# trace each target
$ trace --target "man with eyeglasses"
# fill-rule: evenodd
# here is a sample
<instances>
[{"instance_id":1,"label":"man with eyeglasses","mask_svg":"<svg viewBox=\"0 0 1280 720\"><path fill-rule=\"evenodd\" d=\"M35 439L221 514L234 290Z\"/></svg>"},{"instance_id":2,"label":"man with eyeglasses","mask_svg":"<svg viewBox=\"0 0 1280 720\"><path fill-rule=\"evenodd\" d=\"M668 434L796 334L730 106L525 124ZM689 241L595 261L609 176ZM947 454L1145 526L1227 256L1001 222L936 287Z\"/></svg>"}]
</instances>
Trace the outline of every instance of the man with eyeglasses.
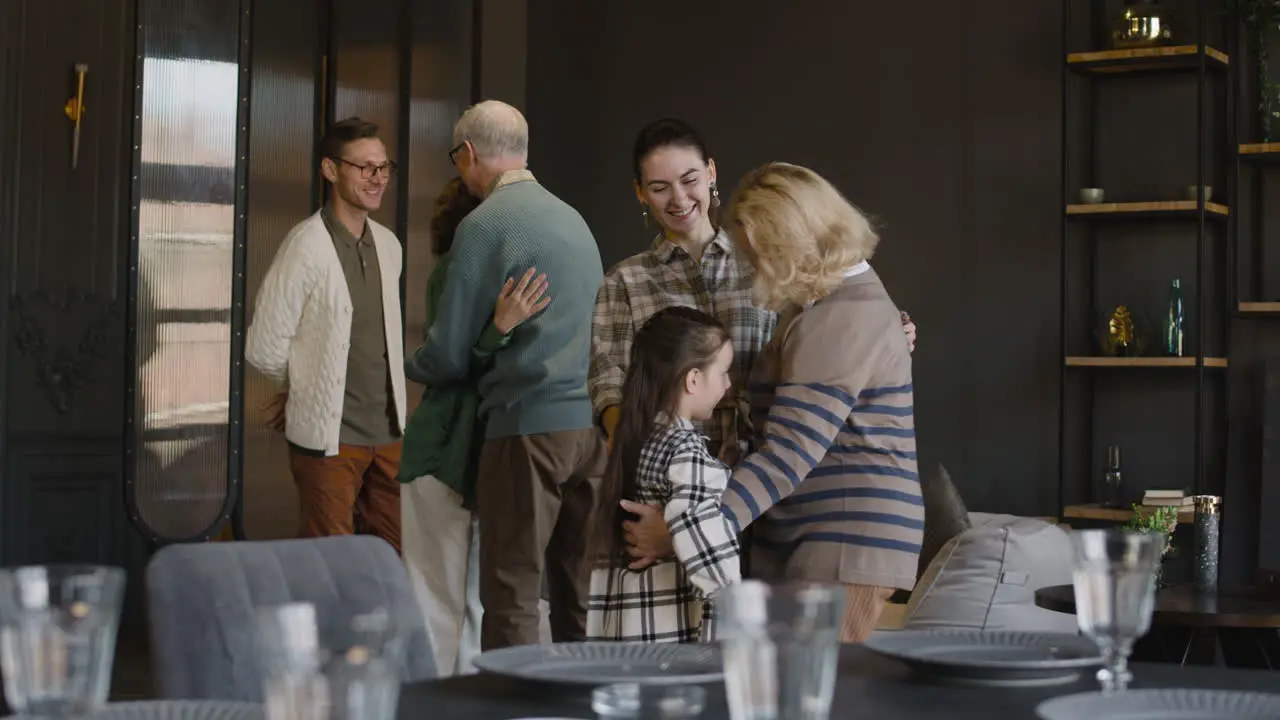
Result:
<instances>
[{"instance_id":1,"label":"man with eyeglasses","mask_svg":"<svg viewBox=\"0 0 1280 720\"><path fill-rule=\"evenodd\" d=\"M516 108L498 101L485 101L467 110L455 124L451 159L469 190L484 201L458 225L437 316L424 343L409 358L405 373L422 383L444 384L466 380L471 369L471 348L490 317L493 302L508 277L520 277L531 266L548 277L551 299L546 308L512 331L508 344L479 381L480 414L487 427L477 470L476 497L479 532L479 594L483 609L481 645L484 650L539 642L539 606L544 568L549 592L551 636L558 642L585 639L588 569L586 542L607 457L602 434L595 428L587 384L593 303L604 276L595 239L580 214L537 182L527 168L529 135L526 120Z\"/></svg>"},{"instance_id":2,"label":"man with eyeglasses","mask_svg":"<svg viewBox=\"0 0 1280 720\"><path fill-rule=\"evenodd\" d=\"M353 534L357 529L383 538L399 552L401 546L399 464L406 409L399 289L403 251L394 233L368 216L378 209L397 166L389 160L375 124L354 117L333 124L320 143L321 172L328 185L328 201L322 209L293 228L280 247L259 291L246 343L246 361L280 386L280 392L263 407L269 427L285 432L301 509L300 537Z\"/></svg>"}]
</instances>

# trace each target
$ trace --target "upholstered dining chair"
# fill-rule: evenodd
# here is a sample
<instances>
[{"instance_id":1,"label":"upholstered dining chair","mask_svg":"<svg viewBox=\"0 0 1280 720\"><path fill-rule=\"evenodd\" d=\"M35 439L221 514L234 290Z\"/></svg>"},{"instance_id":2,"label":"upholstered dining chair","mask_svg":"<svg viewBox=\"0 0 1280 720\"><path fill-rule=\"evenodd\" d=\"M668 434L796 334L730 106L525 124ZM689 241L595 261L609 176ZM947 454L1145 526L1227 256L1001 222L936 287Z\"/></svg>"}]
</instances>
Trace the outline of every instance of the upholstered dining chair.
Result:
<instances>
[{"instance_id":1,"label":"upholstered dining chair","mask_svg":"<svg viewBox=\"0 0 1280 720\"><path fill-rule=\"evenodd\" d=\"M297 602L314 604L319 625L336 625L356 616L384 608L406 636L402 680L408 682L437 676L429 636L401 558L387 542L371 536L344 536L327 538L169 545L156 553L147 569L148 610L158 695L166 699L211 699L262 702L262 672L256 655L254 617L259 608Z\"/></svg>"}]
</instances>

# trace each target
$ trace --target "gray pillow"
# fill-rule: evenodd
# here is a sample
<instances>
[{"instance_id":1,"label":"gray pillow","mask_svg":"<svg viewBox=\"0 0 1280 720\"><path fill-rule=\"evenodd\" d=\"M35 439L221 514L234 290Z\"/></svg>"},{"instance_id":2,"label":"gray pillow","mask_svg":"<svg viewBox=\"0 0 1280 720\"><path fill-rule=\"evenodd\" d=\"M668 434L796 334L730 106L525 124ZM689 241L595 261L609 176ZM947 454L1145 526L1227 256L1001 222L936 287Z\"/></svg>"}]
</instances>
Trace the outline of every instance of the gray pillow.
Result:
<instances>
[{"instance_id":1,"label":"gray pillow","mask_svg":"<svg viewBox=\"0 0 1280 720\"><path fill-rule=\"evenodd\" d=\"M946 543L917 583L905 613L902 629L958 629L1077 633L1075 615L1042 609L1035 605L1034 593L1043 587L1070 583L1073 565L1071 544L1067 533L1059 527L1031 518L975 514L975 526Z\"/></svg>"},{"instance_id":2,"label":"gray pillow","mask_svg":"<svg viewBox=\"0 0 1280 720\"><path fill-rule=\"evenodd\" d=\"M967 510L946 469L940 463L935 471L923 473L921 477L921 489L925 512L925 521L922 548L919 556L917 578L923 574L939 551L947 542L970 528L971 523Z\"/></svg>"}]
</instances>

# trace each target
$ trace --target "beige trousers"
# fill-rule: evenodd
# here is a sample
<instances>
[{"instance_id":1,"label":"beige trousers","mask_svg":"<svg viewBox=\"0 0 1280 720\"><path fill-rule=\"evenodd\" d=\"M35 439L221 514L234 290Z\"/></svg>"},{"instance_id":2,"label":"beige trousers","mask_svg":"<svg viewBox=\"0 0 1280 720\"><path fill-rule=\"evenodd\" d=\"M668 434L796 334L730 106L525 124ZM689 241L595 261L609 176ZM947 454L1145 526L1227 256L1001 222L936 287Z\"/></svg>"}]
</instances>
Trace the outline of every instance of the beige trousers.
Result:
<instances>
[{"instance_id":1,"label":"beige trousers","mask_svg":"<svg viewBox=\"0 0 1280 720\"><path fill-rule=\"evenodd\" d=\"M431 639L436 664L440 677L474 672L473 660L479 653L483 610L479 597L479 548L478 525L474 514L463 508L461 496L431 476L424 476L403 486L401 497L402 537L404 561ZM543 643L550 643L549 606L545 600L540 605L539 640Z\"/></svg>"}]
</instances>

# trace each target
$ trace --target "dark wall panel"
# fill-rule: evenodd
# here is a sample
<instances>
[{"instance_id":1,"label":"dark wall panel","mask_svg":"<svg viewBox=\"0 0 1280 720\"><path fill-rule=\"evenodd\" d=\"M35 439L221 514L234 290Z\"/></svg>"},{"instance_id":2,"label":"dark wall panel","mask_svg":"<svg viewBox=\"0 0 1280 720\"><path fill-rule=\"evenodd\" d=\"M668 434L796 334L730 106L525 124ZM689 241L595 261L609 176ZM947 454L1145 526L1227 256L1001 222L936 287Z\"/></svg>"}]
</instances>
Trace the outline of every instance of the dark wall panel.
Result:
<instances>
[{"instance_id":1,"label":"dark wall panel","mask_svg":"<svg viewBox=\"0 0 1280 720\"><path fill-rule=\"evenodd\" d=\"M430 222L436 198L444 184L456 174L447 155L452 146L452 125L471 101L473 3L454 0L413 0L412 8L411 85L409 114L409 163L399 182L407 184L407 222L405 278L405 347L409 352L422 341L426 308L424 300L426 283L435 260L431 250ZM410 392L410 404L416 405L420 392Z\"/></svg>"},{"instance_id":2,"label":"dark wall panel","mask_svg":"<svg viewBox=\"0 0 1280 720\"><path fill-rule=\"evenodd\" d=\"M316 141L320 23L320 3L298 3L294 0L254 0L249 176L247 260L245 276L247 320L252 322L252 311L261 283L284 237L292 227L314 211L313 183L317 183L313 152ZM250 369L245 373L244 474L244 514L246 533L252 539L293 536L297 529L297 498L289 470L287 446L280 433L267 429L260 409L276 390L274 384Z\"/></svg>"},{"instance_id":3,"label":"dark wall panel","mask_svg":"<svg viewBox=\"0 0 1280 720\"><path fill-rule=\"evenodd\" d=\"M971 508L1045 515L1057 512L1058 274L1060 94L1060 5L1005 0L983 3L788 3L746 13L733 2L602 3L585 0L541 0L530 4L528 101L533 172L585 215L609 264L641 250L649 241L632 189L630 144L641 124L663 115L680 115L703 130L719 166L723 193L749 168L772 159L807 164L825 175L883 225L883 244L874 261L897 302L915 316L922 334L915 358L917 417L923 461L947 465ZM671 18L692 32L676 41ZM659 50L664 37L678 46Z\"/></svg>"},{"instance_id":4,"label":"dark wall panel","mask_svg":"<svg viewBox=\"0 0 1280 720\"><path fill-rule=\"evenodd\" d=\"M480 99L494 99L506 102L522 110L526 109L528 73L527 63L529 43L528 20L530 0L483 0L479 4L481 16L479 31L479 65L476 69Z\"/></svg>"},{"instance_id":5,"label":"dark wall panel","mask_svg":"<svg viewBox=\"0 0 1280 720\"><path fill-rule=\"evenodd\" d=\"M7 564L40 561L106 561L129 566L123 508L123 411L125 400L125 263L128 245L128 171L132 86L133 3L101 3L90 0L47 2L15 0L0 8L0 229L0 260L5 288L0 307L4 331L4 472L0 479L0 562ZM78 166L72 168L72 123L62 108L76 92L76 63L88 64ZM76 532L62 530L63 524L79 524Z\"/></svg>"},{"instance_id":6,"label":"dark wall panel","mask_svg":"<svg viewBox=\"0 0 1280 720\"><path fill-rule=\"evenodd\" d=\"M358 116L376 123L390 159L399 161L401 106L399 99L401 88L402 32L405 14L404 2L355 0L332 0L329 69L334 74L331 118L336 121L351 116ZM395 179L384 196L381 208L370 216L393 230L397 229L397 210L400 194L395 185L403 179Z\"/></svg>"},{"instance_id":7,"label":"dark wall panel","mask_svg":"<svg viewBox=\"0 0 1280 720\"><path fill-rule=\"evenodd\" d=\"M7 399L9 354L9 307L11 279L11 253L17 236L16 191L19 186L16 169L19 134L18 90L21 78L25 3L0 3L0 279L5 282L6 292L0 293L0 337L4 342L4 349L0 353L0 381L4 381ZM0 413L0 457L7 457L7 423L8 403ZM8 523L8 484L0 479L0 522ZM6 561L9 556L7 534L0 531L0 562Z\"/></svg>"}]
</instances>

